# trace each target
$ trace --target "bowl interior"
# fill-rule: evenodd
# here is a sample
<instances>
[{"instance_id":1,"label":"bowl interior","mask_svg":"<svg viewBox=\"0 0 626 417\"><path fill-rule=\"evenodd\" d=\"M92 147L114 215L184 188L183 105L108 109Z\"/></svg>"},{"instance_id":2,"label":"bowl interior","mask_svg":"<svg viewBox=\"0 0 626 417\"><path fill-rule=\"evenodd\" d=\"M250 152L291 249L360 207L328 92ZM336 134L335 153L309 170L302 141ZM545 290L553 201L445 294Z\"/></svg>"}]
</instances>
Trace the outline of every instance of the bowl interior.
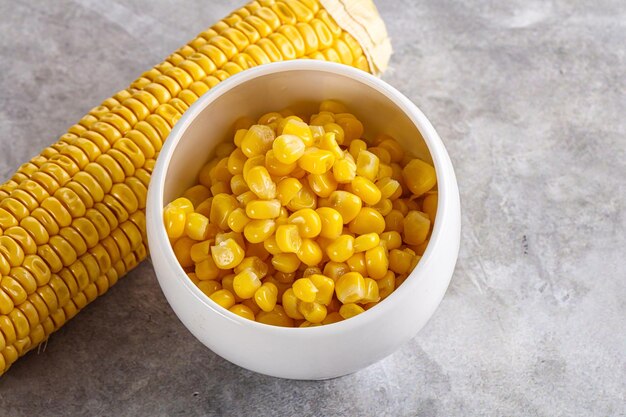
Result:
<instances>
[{"instance_id":1,"label":"bowl interior","mask_svg":"<svg viewBox=\"0 0 626 417\"><path fill-rule=\"evenodd\" d=\"M364 124L366 137L382 133L389 134L398 140L408 152L432 163L432 159L425 141L416 126L396 104L377 89L367 77L351 78L339 73L306 69L295 69L287 71L276 72L245 80L229 89L222 89L221 94L200 111L183 133L173 151L167 169L163 193L164 205L178 197L190 186L196 183L198 174L202 166L212 157L215 145L225 140L233 140L233 123L240 117L249 116L255 119L267 112L280 110L289 107L300 113L311 114L317 112L319 103L325 99L337 99L346 104L350 112L356 115Z\"/></svg>"}]
</instances>

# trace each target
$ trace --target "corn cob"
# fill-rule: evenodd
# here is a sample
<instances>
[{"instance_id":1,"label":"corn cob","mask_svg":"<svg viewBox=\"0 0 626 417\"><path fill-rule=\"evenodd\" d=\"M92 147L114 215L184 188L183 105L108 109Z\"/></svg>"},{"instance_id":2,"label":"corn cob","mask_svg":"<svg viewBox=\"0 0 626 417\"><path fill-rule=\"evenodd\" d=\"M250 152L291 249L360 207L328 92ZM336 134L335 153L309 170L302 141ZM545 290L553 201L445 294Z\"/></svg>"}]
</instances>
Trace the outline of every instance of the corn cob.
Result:
<instances>
[{"instance_id":1,"label":"corn cob","mask_svg":"<svg viewBox=\"0 0 626 417\"><path fill-rule=\"evenodd\" d=\"M21 166L11 179L0 186L0 374L6 371L17 358L38 345L85 306L106 291L147 256L145 228L145 202L150 175L163 142L184 111L201 95L229 76L256 65L288 59L307 58L335 61L369 71L370 65L359 43L338 25L317 0L253 1L211 27L137 79L129 86L93 109L55 143Z\"/></svg>"}]
</instances>

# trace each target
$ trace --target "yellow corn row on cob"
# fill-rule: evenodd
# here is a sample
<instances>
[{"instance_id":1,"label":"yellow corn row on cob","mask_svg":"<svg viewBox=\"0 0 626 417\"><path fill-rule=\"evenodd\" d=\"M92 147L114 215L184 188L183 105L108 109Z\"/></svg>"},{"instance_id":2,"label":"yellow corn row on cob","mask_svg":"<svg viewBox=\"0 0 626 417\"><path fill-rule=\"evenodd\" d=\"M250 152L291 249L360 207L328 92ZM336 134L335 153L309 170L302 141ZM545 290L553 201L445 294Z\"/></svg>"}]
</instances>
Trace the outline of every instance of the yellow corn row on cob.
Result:
<instances>
[{"instance_id":1,"label":"yellow corn row on cob","mask_svg":"<svg viewBox=\"0 0 626 417\"><path fill-rule=\"evenodd\" d=\"M21 166L8 182L0 186L0 376L19 357L42 342L147 256L145 225L145 202L150 175L163 142L184 111L200 96L225 78L256 65L289 59L308 58L333 61L369 70L368 62L359 43L338 25L317 0L253 1L211 27L140 77L127 88L95 107L55 143Z\"/></svg>"}]
</instances>

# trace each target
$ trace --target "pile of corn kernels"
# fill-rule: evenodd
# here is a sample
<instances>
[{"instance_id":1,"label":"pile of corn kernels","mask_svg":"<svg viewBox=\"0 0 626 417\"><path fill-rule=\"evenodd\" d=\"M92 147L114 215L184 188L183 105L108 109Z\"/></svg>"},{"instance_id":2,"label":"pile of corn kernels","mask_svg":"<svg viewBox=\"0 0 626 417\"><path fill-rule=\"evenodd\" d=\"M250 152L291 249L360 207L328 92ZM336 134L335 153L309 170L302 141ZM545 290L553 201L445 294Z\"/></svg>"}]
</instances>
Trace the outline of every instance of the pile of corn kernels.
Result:
<instances>
[{"instance_id":1,"label":"pile of corn kernels","mask_svg":"<svg viewBox=\"0 0 626 417\"><path fill-rule=\"evenodd\" d=\"M431 164L412 157L390 136L381 134L370 140L363 138L363 125L341 102L328 100L321 103L318 114L299 117L289 110L267 113L255 121L243 118L236 122L234 140L220 144L215 150L216 157L201 169L198 183L164 208L164 224L176 257L189 277L201 291L221 306L242 317L266 324L291 327L306 327L334 323L357 315L374 306L394 291L406 278L423 254L431 232L437 206L436 175Z\"/></svg>"}]
</instances>

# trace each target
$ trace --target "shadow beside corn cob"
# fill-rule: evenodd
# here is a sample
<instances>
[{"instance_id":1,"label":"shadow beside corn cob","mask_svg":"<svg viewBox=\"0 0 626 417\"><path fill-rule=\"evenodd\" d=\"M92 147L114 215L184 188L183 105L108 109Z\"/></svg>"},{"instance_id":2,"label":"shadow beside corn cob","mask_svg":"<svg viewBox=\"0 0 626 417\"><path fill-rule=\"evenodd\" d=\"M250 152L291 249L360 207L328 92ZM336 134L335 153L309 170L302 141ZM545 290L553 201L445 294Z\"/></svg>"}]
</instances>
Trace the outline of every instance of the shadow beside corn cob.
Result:
<instances>
[{"instance_id":1,"label":"shadow beside corn cob","mask_svg":"<svg viewBox=\"0 0 626 417\"><path fill-rule=\"evenodd\" d=\"M0 376L19 357L42 342L147 256L147 244L145 230L145 203L149 179L162 143L184 111L200 96L225 78L252 66L289 59L308 58L340 62L368 71L368 62L358 42L349 34L342 30L317 0L254 1L211 27L132 83L130 87L119 92L93 109L55 143L21 166L11 179L0 186Z\"/></svg>"}]
</instances>

